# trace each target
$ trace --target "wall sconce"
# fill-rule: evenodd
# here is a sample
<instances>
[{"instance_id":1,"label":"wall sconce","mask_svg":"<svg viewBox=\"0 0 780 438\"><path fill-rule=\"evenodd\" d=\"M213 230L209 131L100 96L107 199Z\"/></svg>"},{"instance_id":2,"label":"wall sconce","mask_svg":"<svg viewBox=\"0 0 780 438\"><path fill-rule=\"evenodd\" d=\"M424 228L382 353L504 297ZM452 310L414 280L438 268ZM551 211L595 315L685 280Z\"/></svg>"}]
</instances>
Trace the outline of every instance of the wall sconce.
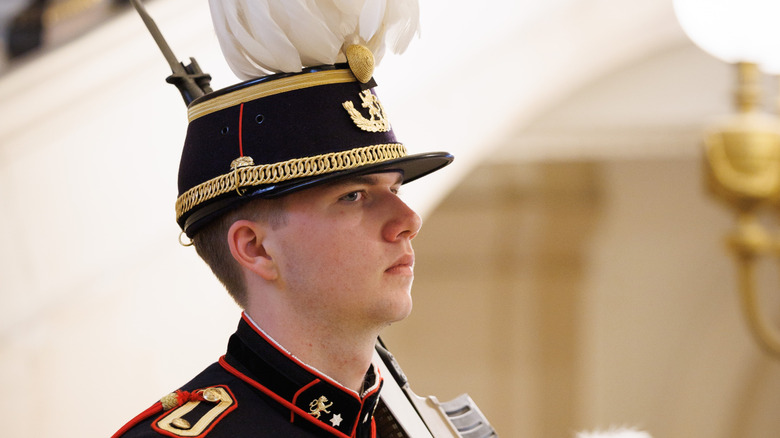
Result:
<instances>
[{"instance_id":1,"label":"wall sconce","mask_svg":"<svg viewBox=\"0 0 780 438\"><path fill-rule=\"evenodd\" d=\"M774 214L780 213L780 116L761 110L763 73L775 75L780 73L780 27L776 23L780 15L780 3L776 0L674 0L675 13L684 31L696 45L717 58L737 66L737 83L735 97L736 113L708 129L704 139L707 185L711 193L736 211L736 229L728 236L728 246L735 256L739 271L739 282L742 304L750 329L761 346L773 356L780 357L780 332L762 313L757 296L756 265L763 257L775 257L780 263L780 230L771 230L758 219L767 212Z\"/></svg>"}]
</instances>

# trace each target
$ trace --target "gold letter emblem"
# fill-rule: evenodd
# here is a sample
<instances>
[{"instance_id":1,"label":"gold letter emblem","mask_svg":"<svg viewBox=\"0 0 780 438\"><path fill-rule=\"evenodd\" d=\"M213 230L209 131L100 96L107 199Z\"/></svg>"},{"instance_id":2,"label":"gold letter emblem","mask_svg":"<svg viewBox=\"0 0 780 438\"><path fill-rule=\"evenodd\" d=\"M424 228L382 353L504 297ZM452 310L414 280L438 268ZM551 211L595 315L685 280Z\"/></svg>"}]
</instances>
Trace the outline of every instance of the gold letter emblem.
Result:
<instances>
[{"instance_id":1,"label":"gold letter emblem","mask_svg":"<svg viewBox=\"0 0 780 438\"><path fill-rule=\"evenodd\" d=\"M333 404L332 402L328 403L328 399L324 396L322 396L317 399L313 400L310 404L310 414L316 418L320 418L321 413L331 413L327 408L331 407Z\"/></svg>"},{"instance_id":2,"label":"gold letter emblem","mask_svg":"<svg viewBox=\"0 0 780 438\"><path fill-rule=\"evenodd\" d=\"M387 132L391 129L389 121L385 116L383 107L381 103L375 95L369 90L365 90L359 94L362 101L362 107L369 110L370 119L365 118L354 106L353 101L347 101L342 104L349 114L356 126L365 131L372 132Z\"/></svg>"}]
</instances>

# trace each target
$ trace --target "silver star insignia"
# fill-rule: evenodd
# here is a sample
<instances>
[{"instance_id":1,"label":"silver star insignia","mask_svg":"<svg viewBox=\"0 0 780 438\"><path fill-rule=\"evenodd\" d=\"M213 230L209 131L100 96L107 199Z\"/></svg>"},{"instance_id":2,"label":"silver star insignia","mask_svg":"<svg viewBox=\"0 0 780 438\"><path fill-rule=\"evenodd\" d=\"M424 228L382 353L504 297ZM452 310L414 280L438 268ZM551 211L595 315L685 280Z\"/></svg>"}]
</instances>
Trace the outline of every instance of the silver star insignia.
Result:
<instances>
[{"instance_id":1,"label":"silver star insignia","mask_svg":"<svg viewBox=\"0 0 780 438\"><path fill-rule=\"evenodd\" d=\"M334 414L330 420L330 421L334 427L338 427L342 421L341 415L339 414Z\"/></svg>"}]
</instances>

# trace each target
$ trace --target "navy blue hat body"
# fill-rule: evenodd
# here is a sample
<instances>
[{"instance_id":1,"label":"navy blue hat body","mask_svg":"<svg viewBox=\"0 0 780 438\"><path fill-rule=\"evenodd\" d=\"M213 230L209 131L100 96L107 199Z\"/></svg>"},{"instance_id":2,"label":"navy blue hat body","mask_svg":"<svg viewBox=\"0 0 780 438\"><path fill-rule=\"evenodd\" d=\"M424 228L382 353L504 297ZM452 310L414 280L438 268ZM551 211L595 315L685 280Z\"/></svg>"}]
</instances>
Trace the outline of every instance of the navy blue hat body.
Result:
<instances>
[{"instance_id":1,"label":"navy blue hat body","mask_svg":"<svg viewBox=\"0 0 780 438\"><path fill-rule=\"evenodd\" d=\"M275 197L349 175L394 168L404 173L404 182L408 182L447 165L452 161L452 155L441 152L408 156L403 145L397 141L382 106L373 90L356 80L349 69L330 66L294 74L281 74L243 83L205 96L194 101L189 107L189 124L179 170L179 197L176 204L177 221L188 236L192 237L201 228L216 217L249 199Z\"/></svg>"}]
</instances>

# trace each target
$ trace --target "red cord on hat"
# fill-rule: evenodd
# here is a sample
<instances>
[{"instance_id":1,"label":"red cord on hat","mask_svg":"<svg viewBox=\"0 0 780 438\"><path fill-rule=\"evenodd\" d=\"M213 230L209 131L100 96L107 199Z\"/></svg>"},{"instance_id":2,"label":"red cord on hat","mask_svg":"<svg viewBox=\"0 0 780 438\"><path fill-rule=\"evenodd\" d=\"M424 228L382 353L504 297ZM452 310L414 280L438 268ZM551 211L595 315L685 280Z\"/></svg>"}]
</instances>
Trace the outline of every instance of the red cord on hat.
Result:
<instances>
[{"instance_id":1,"label":"red cord on hat","mask_svg":"<svg viewBox=\"0 0 780 438\"><path fill-rule=\"evenodd\" d=\"M243 124L243 117L244 103L240 104L239 126L239 147L240 157L244 157L243 148L243 132L242 128Z\"/></svg>"}]
</instances>

